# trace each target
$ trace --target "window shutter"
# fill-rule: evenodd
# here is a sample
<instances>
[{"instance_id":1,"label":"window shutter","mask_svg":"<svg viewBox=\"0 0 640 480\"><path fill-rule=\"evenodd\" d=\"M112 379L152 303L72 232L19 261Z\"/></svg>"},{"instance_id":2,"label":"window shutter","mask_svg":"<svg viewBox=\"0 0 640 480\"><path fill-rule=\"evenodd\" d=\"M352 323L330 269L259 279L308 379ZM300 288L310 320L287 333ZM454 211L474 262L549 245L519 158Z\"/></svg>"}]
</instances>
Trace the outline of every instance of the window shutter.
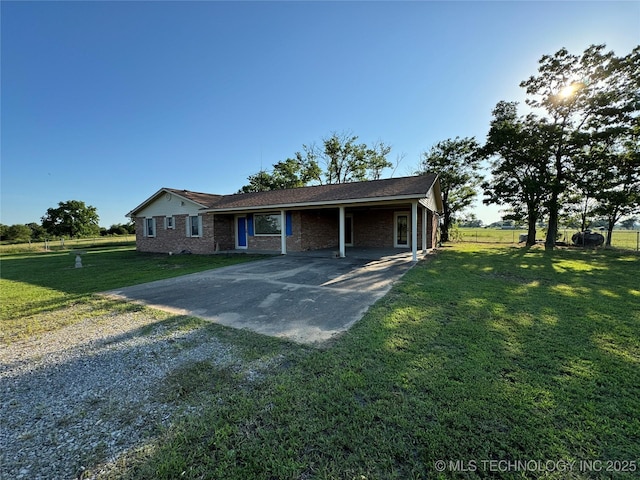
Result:
<instances>
[{"instance_id":1,"label":"window shutter","mask_svg":"<svg viewBox=\"0 0 640 480\"><path fill-rule=\"evenodd\" d=\"M191 221L190 217L188 214L185 218L186 237L191 237L191 228L190 230L191 224L190 226Z\"/></svg>"},{"instance_id":2,"label":"window shutter","mask_svg":"<svg viewBox=\"0 0 640 480\"><path fill-rule=\"evenodd\" d=\"M147 221L146 217L144 217L143 216L142 221L143 229L142 227L143 232L143 237L147 237Z\"/></svg>"},{"instance_id":3,"label":"window shutter","mask_svg":"<svg viewBox=\"0 0 640 480\"><path fill-rule=\"evenodd\" d=\"M286 236L292 236L292 214L289 210L286 213Z\"/></svg>"},{"instance_id":4,"label":"window shutter","mask_svg":"<svg viewBox=\"0 0 640 480\"><path fill-rule=\"evenodd\" d=\"M198 222L198 236L201 237L203 236L203 229L202 220L203 220L202 216L199 215L197 218Z\"/></svg>"},{"instance_id":5,"label":"window shutter","mask_svg":"<svg viewBox=\"0 0 640 480\"><path fill-rule=\"evenodd\" d=\"M248 236L254 236L254 235L253 214L248 214L246 218L247 218L247 224L248 232Z\"/></svg>"}]
</instances>

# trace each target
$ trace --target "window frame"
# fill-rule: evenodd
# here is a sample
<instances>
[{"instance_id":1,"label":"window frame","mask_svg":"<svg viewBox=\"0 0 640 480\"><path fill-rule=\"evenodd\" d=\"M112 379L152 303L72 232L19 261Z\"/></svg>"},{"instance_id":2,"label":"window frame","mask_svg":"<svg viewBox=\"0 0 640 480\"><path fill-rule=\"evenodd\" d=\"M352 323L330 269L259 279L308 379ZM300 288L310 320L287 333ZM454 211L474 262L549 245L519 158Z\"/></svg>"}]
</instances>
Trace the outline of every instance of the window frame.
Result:
<instances>
[{"instance_id":1,"label":"window frame","mask_svg":"<svg viewBox=\"0 0 640 480\"><path fill-rule=\"evenodd\" d=\"M155 238L157 233L156 228L156 221L154 217L145 217L144 222L144 236L148 238Z\"/></svg>"},{"instance_id":2,"label":"window frame","mask_svg":"<svg viewBox=\"0 0 640 480\"><path fill-rule=\"evenodd\" d=\"M202 217L199 215L188 215L186 223L186 231L187 237L192 238L201 238L203 233ZM194 234L194 218L196 221L196 228L197 234Z\"/></svg>"},{"instance_id":3,"label":"window frame","mask_svg":"<svg viewBox=\"0 0 640 480\"><path fill-rule=\"evenodd\" d=\"M265 236L263 237L272 236L282 236L282 215L278 212L267 212L265 213L254 213L252 218L253 226L253 232L254 236ZM278 232L261 233L257 230L257 226L256 217L268 217L266 216L273 217L278 217Z\"/></svg>"},{"instance_id":4,"label":"window frame","mask_svg":"<svg viewBox=\"0 0 640 480\"><path fill-rule=\"evenodd\" d=\"M165 228L165 230L171 229L175 229L175 218L172 216L166 216L164 220Z\"/></svg>"}]
</instances>

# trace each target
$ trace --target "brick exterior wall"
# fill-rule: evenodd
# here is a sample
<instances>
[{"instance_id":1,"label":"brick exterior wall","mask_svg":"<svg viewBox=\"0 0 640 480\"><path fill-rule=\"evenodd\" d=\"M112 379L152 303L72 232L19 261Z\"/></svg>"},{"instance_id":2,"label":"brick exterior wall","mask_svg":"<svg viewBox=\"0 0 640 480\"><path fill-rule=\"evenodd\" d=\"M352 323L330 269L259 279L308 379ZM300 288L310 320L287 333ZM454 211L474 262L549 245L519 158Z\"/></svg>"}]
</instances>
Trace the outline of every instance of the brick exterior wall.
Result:
<instances>
[{"instance_id":1,"label":"brick exterior wall","mask_svg":"<svg viewBox=\"0 0 640 480\"><path fill-rule=\"evenodd\" d=\"M353 239L355 247L366 247L393 248L394 244L394 210L373 210L357 211L353 213L353 224L354 228Z\"/></svg>"},{"instance_id":2,"label":"brick exterior wall","mask_svg":"<svg viewBox=\"0 0 640 480\"><path fill-rule=\"evenodd\" d=\"M219 247L219 250L223 251L235 249L235 234L234 215L214 215L215 222L214 227L214 234L215 240Z\"/></svg>"},{"instance_id":3,"label":"brick exterior wall","mask_svg":"<svg viewBox=\"0 0 640 480\"><path fill-rule=\"evenodd\" d=\"M144 236L145 218L137 216L135 220L136 228L136 242L138 251L161 253L179 253L183 251L189 251L196 254L210 254L216 252L216 244L214 240L214 233L220 250L234 249L233 217L205 215L201 215L202 227L202 237L187 237L186 230L187 215L174 215L174 228L165 228L165 216L152 217L156 220L156 228L155 237L148 237Z\"/></svg>"},{"instance_id":4,"label":"brick exterior wall","mask_svg":"<svg viewBox=\"0 0 640 480\"><path fill-rule=\"evenodd\" d=\"M144 237L145 218L140 217L135 218L137 250L145 252L178 253L185 250L198 254L211 254L216 252L216 242L219 250L234 250L236 243L235 215L202 215L202 237L187 237L186 232L187 215L174 215L174 229L165 228L165 216L156 216L156 237ZM287 251L291 252L335 248L339 246L338 208L292 211L292 235L287 236ZM354 247L394 248L395 212L410 212L404 208L390 208L388 209L346 209L346 214L353 216L353 235ZM248 252L262 250L281 251L281 236L255 236L248 236ZM428 210L427 215L427 249L435 248L437 240L437 217ZM422 249L422 207L418 208L418 249Z\"/></svg>"},{"instance_id":5,"label":"brick exterior wall","mask_svg":"<svg viewBox=\"0 0 640 480\"><path fill-rule=\"evenodd\" d=\"M339 217L339 213L337 209L328 209L326 210L305 210L300 212L301 244L301 250L305 251L338 247L339 242L339 227L338 223Z\"/></svg>"}]
</instances>

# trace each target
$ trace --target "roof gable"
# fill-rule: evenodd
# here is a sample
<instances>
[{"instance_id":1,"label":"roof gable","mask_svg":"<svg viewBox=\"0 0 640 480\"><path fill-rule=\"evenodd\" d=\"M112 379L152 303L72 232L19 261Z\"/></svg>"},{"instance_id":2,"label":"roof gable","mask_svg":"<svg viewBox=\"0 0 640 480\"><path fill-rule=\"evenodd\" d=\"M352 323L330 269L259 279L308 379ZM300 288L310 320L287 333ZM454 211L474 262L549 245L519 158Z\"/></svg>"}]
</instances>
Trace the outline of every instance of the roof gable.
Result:
<instances>
[{"instance_id":1,"label":"roof gable","mask_svg":"<svg viewBox=\"0 0 640 480\"><path fill-rule=\"evenodd\" d=\"M205 208L209 205L214 202L222 196L220 195L211 194L166 188L162 188L155 193L139 205L130 211L126 216L129 217L134 217L139 212L155 202L164 195L174 195L181 200L186 201L201 209Z\"/></svg>"}]
</instances>

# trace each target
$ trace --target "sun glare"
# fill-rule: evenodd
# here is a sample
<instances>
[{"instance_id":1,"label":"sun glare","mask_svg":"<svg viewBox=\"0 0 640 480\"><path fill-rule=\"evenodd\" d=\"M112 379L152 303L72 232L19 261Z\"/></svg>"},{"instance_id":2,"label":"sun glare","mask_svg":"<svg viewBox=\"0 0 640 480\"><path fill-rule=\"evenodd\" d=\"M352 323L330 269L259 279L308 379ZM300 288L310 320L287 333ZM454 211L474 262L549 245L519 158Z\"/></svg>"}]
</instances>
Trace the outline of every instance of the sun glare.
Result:
<instances>
[{"instance_id":1,"label":"sun glare","mask_svg":"<svg viewBox=\"0 0 640 480\"><path fill-rule=\"evenodd\" d=\"M559 93L560 97L565 99L570 97L576 92L578 85L578 84L574 82L568 85L567 85L561 89Z\"/></svg>"}]
</instances>

